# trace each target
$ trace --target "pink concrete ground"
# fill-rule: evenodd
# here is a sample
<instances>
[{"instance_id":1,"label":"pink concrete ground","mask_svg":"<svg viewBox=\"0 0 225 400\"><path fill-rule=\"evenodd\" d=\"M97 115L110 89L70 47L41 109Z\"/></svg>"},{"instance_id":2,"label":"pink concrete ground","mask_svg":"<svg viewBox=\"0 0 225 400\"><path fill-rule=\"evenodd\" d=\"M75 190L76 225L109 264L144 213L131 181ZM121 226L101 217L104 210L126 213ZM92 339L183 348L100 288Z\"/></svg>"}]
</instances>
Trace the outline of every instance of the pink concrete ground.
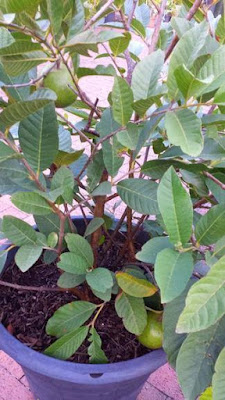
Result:
<instances>
[{"instance_id":1,"label":"pink concrete ground","mask_svg":"<svg viewBox=\"0 0 225 400\"><path fill-rule=\"evenodd\" d=\"M34 400L28 386L22 370L15 362L4 353L0 351L0 400ZM184 398L179 387L175 373L167 364L150 376L137 400L183 400ZM107 98L113 84L113 79L110 77L101 77L91 76L80 81L82 88L90 97L94 101L98 95L100 106L105 106L107 102ZM7 214L16 216L33 225L33 218L30 216L20 211L11 204L9 196L4 196L0 198L0 218ZM95 60L92 58L82 57L82 66L94 68L98 63L108 65L111 61L108 59ZM116 210L116 216L120 215L123 210L123 205L121 204ZM73 144L74 148L79 149L81 145L78 139ZM123 60L119 61L120 66L123 66ZM123 166L126 172L126 161Z\"/></svg>"}]
</instances>

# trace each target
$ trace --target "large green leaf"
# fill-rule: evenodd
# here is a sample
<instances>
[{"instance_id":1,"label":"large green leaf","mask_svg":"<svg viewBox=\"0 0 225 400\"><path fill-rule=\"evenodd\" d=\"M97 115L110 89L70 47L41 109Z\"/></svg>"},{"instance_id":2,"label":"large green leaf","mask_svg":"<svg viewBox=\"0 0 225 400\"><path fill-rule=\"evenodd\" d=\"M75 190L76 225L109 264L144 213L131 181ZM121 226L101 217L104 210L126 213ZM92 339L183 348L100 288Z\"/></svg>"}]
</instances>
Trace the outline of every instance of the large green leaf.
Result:
<instances>
[{"instance_id":1,"label":"large green leaf","mask_svg":"<svg viewBox=\"0 0 225 400\"><path fill-rule=\"evenodd\" d=\"M117 186L117 191L122 200L132 209L142 214L158 214L157 194L157 190L158 186L155 182L148 180L133 178L129 178L131 179L126 179L119 182Z\"/></svg>"},{"instance_id":2,"label":"large green leaf","mask_svg":"<svg viewBox=\"0 0 225 400\"><path fill-rule=\"evenodd\" d=\"M67 39L69 40L71 39L77 34L81 32L84 26L85 20L85 13L83 4L81 0L76 0L74 10L74 14L70 23L69 30L67 35Z\"/></svg>"},{"instance_id":3,"label":"large green leaf","mask_svg":"<svg viewBox=\"0 0 225 400\"><path fill-rule=\"evenodd\" d=\"M86 237L90 235L98 229L105 223L104 219L99 217L96 217L91 220L86 228L84 235L84 237Z\"/></svg>"},{"instance_id":4,"label":"large green leaf","mask_svg":"<svg viewBox=\"0 0 225 400\"><path fill-rule=\"evenodd\" d=\"M58 215L54 213L50 213L50 214L44 216L34 215L34 218L40 232L41 232L47 236L52 232L54 232L59 233L60 227L60 220ZM70 230L68 221L66 221L65 228L65 232L69 232L72 230Z\"/></svg>"},{"instance_id":5,"label":"large green leaf","mask_svg":"<svg viewBox=\"0 0 225 400\"><path fill-rule=\"evenodd\" d=\"M11 199L12 203L21 210L25 212L30 214L43 215L47 215L51 213L52 209L48 202L37 193L25 192L18 192L13 195Z\"/></svg>"},{"instance_id":6,"label":"large green leaf","mask_svg":"<svg viewBox=\"0 0 225 400\"><path fill-rule=\"evenodd\" d=\"M64 166L59 169L58 169L53 178L51 183L51 187L52 191L60 191L64 201L70 204L72 204L73 200L74 180L73 172Z\"/></svg>"},{"instance_id":7,"label":"large green leaf","mask_svg":"<svg viewBox=\"0 0 225 400\"><path fill-rule=\"evenodd\" d=\"M170 241L168 237L155 237L146 242L142 247L141 251L137 252L136 257L140 261L152 264L154 264L158 253L167 248L174 248L173 244Z\"/></svg>"},{"instance_id":8,"label":"large green leaf","mask_svg":"<svg viewBox=\"0 0 225 400\"><path fill-rule=\"evenodd\" d=\"M69 252L65 252L67 253L63 253L60 257L60 262L57 264L60 269L67 272L71 274L79 275L83 275L87 272L88 266L86 260L82 257L81 257L76 254Z\"/></svg>"},{"instance_id":9,"label":"large green leaf","mask_svg":"<svg viewBox=\"0 0 225 400\"><path fill-rule=\"evenodd\" d=\"M0 163L5 161L9 159L16 158L20 157L20 154L15 152L8 146L2 142L0 142Z\"/></svg>"},{"instance_id":10,"label":"large green leaf","mask_svg":"<svg viewBox=\"0 0 225 400\"><path fill-rule=\"evenodd\" d=\"M29 244L30 245L35 245L35 244L37 240L36 232L34 230L30 225L23 221L15 217L11 216L4 216L3 219L2 226L2 230L6 237L14 244L18 246L21 246Z\"/></svg>"},{"instance_id":11,"label":"large green leaf","mask_svg":"<svg viewBox=\"0 0 225 400\"><path fill-rule=\"evenodd\" d=\"M207 275L198 282L193 285L188 294L185 308L178 321L177 330L178 333L189 332L195 332L209 327L219 320L225 313L225 276L224 272L225 266L225 256L215 263Z\"/></svg>"},{"instance_id":12,"label":"large green leaf","mask_svg":"<svg viewBox=\"0 0 225 400\"><path fill-rule=\"evenodd\" d=\"M164 61L164 53L160 50L158 50L153 53L145 58L137 64L133 72L132 81L132 85L131 85L134 95L134 100L146 99L154 95L155 95L155 91Z\"/></svg>"},{"instance_id":13,"label":"large green leaf","mask_svg":"<svg viewBox=\"0 0 225 400\"><path fill-rule=\"evenodd\" d=\"M137 277L125 272L117 272L116 277L119 287L127 294L131 296L139 298L152 296L154 294L158 291L157 287L147 280L138 278Z\"/></svg>"},{"instance_id":14,"label":"large green leaf","mask_svg":"<svg viewBox=\"0 0 225 400\"><path fill-rule=\"evenodd\" d=\"M104 352L101 347L102 343L102 341L99 335L95 329L96 328L91 328L90 332L91 334L90 338L88 339L90 343L91 342L88 348L88 353L90 357L89 359L90 363L97 364L103 364L108 362L108 360Z\"/></svg>"},{"instance_id":15,"label":"large green leaf","mask_svg":"<svg viewBox=\"0 0 225 400\"><path fill-rule=\"evenodd\" d=\"M210 328L202 331L190 334L188 336L183 343L178 356L176 366L176 370L178 374L178 378L182 388L185 398L192 400L195 400L197 396L211 384L212 377L215 362L221 350L224 346L225 336L225 317L224 317ZM216 396L214 400L218 400Z\"/></svg>"},{"instance_id":16,"label":"large green leaf","mask_svg":"<svg viewBox=\"0 0 225 400\"><path fill-rule=\"evenodd\" d=\"M20 123L19 132L19 139L20 145L25 157L32 167L38 174L42 171L49 167L53 161L57 153L58 149L58 127L57 120L53 104L50 104L45 107L32 114L25 119Z\"/></svg>"},{"instance_id":17,"label":"large green leaf","mask_svg":"<svg viewBox=\"0 0 225 400\"><path fill-rule=\"evenodd\" d=\"M40 2L40 0L32 0L32 2L29 0L4 0L4 5L8 13L18 13L24 11L30 12L34 12Z\"/></svg>"},{"instance_id":18,"label":"large green leaf","mask_svg":"<svg viewBox=\"0 0 225 400\"><path fill-rule=\"evenodd\" d=\"M57 34L61 27L62 22L63 18L63 9L64 9L62 1L54 0L46 0L47 6L47 10L49 17L50 20L52 33L55 35Z\"/></svg>"},{"instance_id":19,"label":"large green leaf","mask_svg":"<svg viewBox=\"0 0 225 400\"><path fill-rule=\"evenodd\" d=\"M10 46L11 44L15 42L15 40L11 34L6 28L0 27L0 49L6 48Z\"/></svg>"},{"instance_id":20,"label":"large green leaf","mask_svg":"<svg viewBox=\"0 0 225 400\"><path fill-rule=\"evenodd\" d=\"M187 336L186 334L176 334L176 328L178 319L185 306L185 301L188 291L195 281L194 279L190 279L185 289L182 294L169 303L165 305L163 316L163 333L164 331L163 348L167 354L168 360L171 365L175 370L177 357L181 346L183 342Z\"/></svg>"},{"instance_id":21,"label":"large green leaf","mask_svg":"<svg viewBox=\"0 0 225 400\"><path fill-rule=\"evenodd\" d=\"M161 180L158 190L158 200L159 208L166 226L167 231L169 235L170 241L176 245L184 245L190 238L192 230L193 214L192 204L190 197L186 191L183 187L180 180L175 172L173 167L170 167Z\"/></svg>"},{"instance_id":22,"label":"large green leaf","mask_svg":"<svg viewBox=\"0 0 225 400\"><path fill-rule=\"evenodd\" d=\"M17 122L21 121L28 116L33 113L37 111L45 106L49 103L56 100L56 94L50 90L41 89L36 92L32 95L31 95L29 99L25 101L19 101L12 104L7 107L0 115L0 122L8 126L12 126Z\"/></svg>"},{"instance_id":23,"label":"large green leaf","mask_svg":"<svg viewBox=\"0 0 225 400\"><path fill-rule=\"evenodd\" d=\"M140 335L146 327L147 321L147 314L144 302L142 298L136 298L128 295L123 292L117 296L115 304L116 311L119 317L123 319L123 323L126 329L130 332L136 335Z\"/></svg>"},{"instance_id":24,"label":"large green leaf","mask_svg":"<svg viewBox=\"0 0 225 400\"><path fill-rule=\"evenodd\" d=\"M57 309L53 316L49 319L46 327L46 331L48 335L60 337L68 333L76 328L78 328L88 320L96 309L98 307L94 304L86 301L74 301L63 306Z\"/></svg>"},{"instance_id":25,"label":"large green leaf","mask_svg":"<svg viewBox=\"0 0 225 400\"><path fill-rule=\"evenodd\" d=\"M174 159L169 160L163 159L157 159L153 160L150 160L143 164L142 168L142 172L153 179L160 179L168 169L171 165L176 169L181 169L189 171L198 173L208 169L207 168L206 165L198 163L188 163L174 160Z\"/></svg>"},{"instance_id":26,"label":"large green leaf","mask_svg":"<svg viewBox=\"0 0 225 400\"><path fill-rule=\"evenodd\" d=\"M212 55L209 59L203 66L200 70L197 76L198 78L202 80L206 79L210 76L214 76L213 82L208 84L207 87L202 90L201 94L205 93L209 93L218 88L224 83L225 73L225 46L220 46Z\"/></svg>"},{"instance_id":27,"label":"large green leaf","mask_svg":"<svg viewBox=\"0 0 225 400\"><path fill-rule=\"evenodd\" d=\"M73 288L82 284L86 279L86 275L77 275L65 272L58 278L57 285L62 288L67 289Z\"/></svg>"},{"instance_id":28,"label":"large green leaf","mask_svg":"<svg viewBox=\"0 0 225 400\"><path fill-rule=\"evenodd\" d=\"M81 236L77 234L67 234L65 238L69 251L84 259L87 263L87 267L92 267L94 262L94 258L92 249L88 241Z\"/></svg>"},{"instance_id":29,"label":"large green leaf","mask_svg":"<svg viewBox=\"0 0 225 400\"><path fill-rule=\"evenodd\" d=\"M225 228L224 219L225 213L224 204L220 204L211 208L205 215L201 217L196 226L195 233L196 238L198 242L202 244L207 245L213 244L225 235Z\"/></svg>"},{"instance_id":30,"label":"large green leaf","mask_svg":"<svg viewBox=\"0 0 225 400\"><path fill-rule=\"evenodd\" d=\"M103 160L106 168L108 172L112 177L116 176L124 161L124 158L120 156L119 155L118 153L121 148L121 146L118 142L116 137L114 137L111 142L111 144L109 140L104 142L102 146L103 156Z\"/></svg>"},{"instance_id":31,"label":"large green leaf","mask_svg":"<svg viewBox=\"0 0 225 400\"><path fill-rule=\"evenodd\" d=\"M202 91L213 81L213 76L208 77L203 80L196 78L192 72L184 65L180 65L174 72L176 79L177 84L179 89L183 95L186 100L193 96L193 97L197 98Z\"/></svg>"},{"instance_id":32,"label":"large green leaf","mask_svg":"<svg viewBox=\"0 0 225 400\"><path fill-rule=\"evenodd\" d=\"M116 77L115 79L113 88L112 93L112 104L113 116L115 120L116 121L123 126L127 124L129 121L133 112L132 106L133 100L133 93L130 87L126 81L122 78L120 77Z\"/></svg>"},{"instance_id":33,"label":"large green leaf","mask_svg":"<svg viewBox=\"0 0 225 400\"><path fill-rule=\"evenodd\" d=\"M41 255L42 253L42 246L33 245L29 244L24 244L26 245L21 246L17 252L15 257L15 261L17 265L22 272L26 272L27 271L34 265Z\"/></svg>"},{"instance_id":34,"label":"large green leaf","mask_svg":"<svg viewBox=\"0 0 225 400\"><path fill-rule=\"evenodd\" d=\"M171 143L175 145L180 146L184 153L194 157L199 156L203 148L203 139L201 131L201 120L192 111L187 109L182 110L174 111L167 112L165 119L165 125L167 132L168 137Z\"/></svg>"},{"instance_id":35,"label":"large green leaf","mask_svg":"<svg viewBox=\"0 0 225 400\"><path fill-rule=\"evenodd\" d=\"M12 76L17 76L26 72L29 71L36 66L45 62L48 61L47 55L42 51L37 50L19 55L9 56L2 56L1 60L4 66L6 73Z\"/></svg>"},{"instance_id":36,"label":"large green leaf","mask_svg":"<svg viewBox=\"0 0 225 400\"><path fill-rule=\"evenodd\" d=\"M127 48L131 39L131 36L129 32L125 32L124 34L125 35L118 38L113 39L109 41L109 45L112 52L115 57L117 57L119 54L124 52Z\"/></svg>"},{"instance_id":37,"label":"large green leaf","mask_svg":"<svg viewBox=\"0 0 225 400\"><path fill-rule=\"evenodd\" d=\"M218 400L222 400L224 399L225 387L225 382L224 378L225 374L225 346L221 351L215 365L215 374L213 375L213 379L212 384L213 382L213 399Z\"/></svg>"},{"instance_id":38,"label":"large green leaf","mask_svg":"<svg viewBox=\"0 0 225 400\"><path fill-rule=\"evenodd\" d=\"M87 273L86 278L88 285L94 290L104 293L109 289L112 288L113 284L114 284L111 272L108 269L99 267Z\"/></svg>"},{"instance_id":39,"label":"large green leaf","mask_svg":"<svg viewBox=\"0 0 225 400\"><path fill-rule=\"evenodd\" d=\"M179 92L176 80L175 74L175 70L181 65L185 65L189 69L191 68L194 62L198 57L205 43L206 39L208 35L208 27L205 22L202 24L197 24L191 29L186 32L181 38L175 48L173 52L170 60L168 76L167 83L169 89L169 93L172 98L176 98ZM199 79L206 79L203 77Z\"/></svg>"},{"instance_id":40,"label":"large green leaf","mask_svg":"<svg viewBox=\"0 0 225 400\"><path fill-rule=\"evenodd\" d=\"M85 339L87 335L89 330L88 326L84 326L71 331L63 336L51 345L45 350L44 354L55 358L65 360L72 356L78 349L81 345Z\"/></svg>"},{"instance_id":41,"label":"large green leaf","mask_svg":"<svg viewBox=\"0 0 225 400\"><path fill-rule=\"evenodd\" d=\"M40 50L42 50L42 48L40 44L31 42L32 41L26 40L19 40L15 41L9 46L0 50L0 55L3 56L9 56L20 55L25 53L29 53L33 51Z\"/></svg>"},{"instance_id":42,"label":"large green leaf","mask_svg":"<svg viewBox=\"0 0 225 400\"><path fill-rule=\"evenodd\" d=\"M167 303L174 299L182 293L186 287L187 283L191 276L193 269L193 261L191 253L179 253L172 249L168 248L161 251L157 256L155 266L155 276L156 280L161 292L161 299L162 303Z\"/></svg>"},{"instance_id":43,"label":"large green leaf","mask_svg":"<svg viewBox=\"0 0 225 400\"><path fill-rule=\"evenodd\" d=\"M117 137L118 141L124 146L128 148L128 149L135 150L138 142L139 136L140 131L136 124L130 123L127 124L127 129L122 131L118 132Z\"/></svg>"}]
</instances>

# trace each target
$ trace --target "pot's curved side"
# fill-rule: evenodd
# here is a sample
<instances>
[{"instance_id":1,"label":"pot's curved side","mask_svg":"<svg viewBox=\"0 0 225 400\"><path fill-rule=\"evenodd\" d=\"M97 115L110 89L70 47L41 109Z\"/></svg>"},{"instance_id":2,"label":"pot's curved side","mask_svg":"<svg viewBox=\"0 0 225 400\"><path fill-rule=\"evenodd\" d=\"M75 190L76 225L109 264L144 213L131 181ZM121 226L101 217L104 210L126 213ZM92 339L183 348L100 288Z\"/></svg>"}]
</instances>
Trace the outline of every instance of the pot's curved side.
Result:
<instances>
[{"instance_id":1,"label":"pot's curved side","mask_svg":"<svg viewBox=\"0 0 225 400\"><path fill-rule=\"evenodd\" d=\"M71 362L58 360L34 351L21 343L11 335L8 332L1 324L0 326L0 348L20 364L24 371L36 400L122 400L135 400L148 377L152 373L166 362L166 356L163 350L157 350L138 358L132 360L111 364L94 365L88 364L76 364ZM79 218L74 221L79 232L82 233L84 226L83 220ZM16 251L10 253L7 259L6 267L11 260Z\"/></svg>"}]
</instances>

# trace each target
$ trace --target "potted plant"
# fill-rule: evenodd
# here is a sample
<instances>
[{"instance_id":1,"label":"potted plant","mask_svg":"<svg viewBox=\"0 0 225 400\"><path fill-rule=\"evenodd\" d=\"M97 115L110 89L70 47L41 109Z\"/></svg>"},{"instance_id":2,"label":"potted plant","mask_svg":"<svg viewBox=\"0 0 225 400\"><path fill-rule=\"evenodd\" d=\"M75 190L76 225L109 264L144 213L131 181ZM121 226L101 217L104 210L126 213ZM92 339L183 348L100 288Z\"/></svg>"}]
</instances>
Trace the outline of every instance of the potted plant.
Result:
<instances>
[{"instance_id":1,"label":"potted plant","mask_svg":"<svg viewBox=\"0 0 225 400\"><path fill-rule=\"evenodd\" d=\"M0 252L1 289L0 302L1 311L0 346L23 367L34 396L40 400L63 399L136 399L148 375L166 362L165 349L170 364L176 369L185 398L193 400L207 389L203 396L219 400L223 398L225 323L224 285L225 253L224 195L225 183L224 167L225 77L224 19L207 22L205 9L200 0L196 0L187 11L182 5L179 17L173 17L170 24L162 24L166 4L165 0L159 5L151 38L148 30L150 11L145 2L116 0L97 2L90 8L86 2L42 0L30 1L5 0L0 6L0 75L1 91L0 136L0 193L11 195L12 203L20 210L34 216L36 227L32 227L18 217L6 215L1 222L0 237L8 240ZM108 97L108 104L100 107L97 92L94 100L81 88L86 76L111 76L113 85ZM108 65L83 66L90 54ZM103 23L104 17L113 12L120 14L120 22ZM114 219L114 212L121 203L124 208L118 219ZM82 218L74 218L73 213L79 210ZM79 141L79 150L74 146L73 137Z\"/></svg>"}]
</instances>

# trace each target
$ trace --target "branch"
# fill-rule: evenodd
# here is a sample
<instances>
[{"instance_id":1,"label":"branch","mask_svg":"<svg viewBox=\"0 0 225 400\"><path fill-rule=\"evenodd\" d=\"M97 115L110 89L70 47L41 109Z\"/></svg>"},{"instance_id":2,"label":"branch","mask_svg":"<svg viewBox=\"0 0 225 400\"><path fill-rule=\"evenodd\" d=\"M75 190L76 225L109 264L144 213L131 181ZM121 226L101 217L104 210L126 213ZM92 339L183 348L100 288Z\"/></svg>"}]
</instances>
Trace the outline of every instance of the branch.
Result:
<instances>
[{"instance_id":1,"label":"branch","mask_svg":"<svg viewBox=\"0 0 225 400\"><path fill-rule=\"evenodd\" d=\"M114 0L108 0L99 10L86 24L84 27L84 30L86 30L90 28L104 12L113 4Z\"/></svg>"},{"instance_id":2,"label":"branch","mask_svg":"<svg viewBox=\"0 0 225 400\"><path fill-rule=\"evenodd\" d=\"M200 6L202 2L202 0L195 0L194 4L193 5L189 11L186 17L186 19L190 21L193 17L197 11ZM169 57L173 50L179 40L179 37L176 35L175 35L173 40L167 50L165 56L165 61L166 61L168 57Z\"/></svg>"},{"instance_id":3,"label":"branch","mask_svg":"<svg viewBox=\"0 0 225 400\"><path fill-rule=\"evenodd\" d=\"M164 14L167 2L167 0L162 0L161 4L160 9L156 18L154 30L149 48L149 54L151 54L155 50L159 37L160 30L162 21Z\"/></svg>"},{"instance_id":4,"label":"branch","mask_svg":"<svg viewBox=\"0 0 225 400\"><path fill-rule=\"evenodd\" d=\"M32 79L28 82L27 83L15 84L7 85L3 85L3 89L6 88L18 88L30 86L34 85L38 82L44 78L52 71L60 59L59 57L51 66L48 70L37 78L36 79Z\"/></svg>"},{"instance_id":5,"label":"branch","mask_svg":"<svg viewBox=\"0 0 225 400\"><path fill-rule=\"evenodd\" d=\"M220 181L215 177L213 175L206 171L203 171L203 174L219 186L220 186L221 189L225 190L225 184Z\"/></svg>"},{"instance_id":6,"label":"branch","mask_svg":"<svg viewBox=\"0 0 225 400\"><path fill-rule=\"evenodd\" d=\"M19 290L26 291L34 291L41 292L46 291L55 292L59 292L62 290L59 288L44 287L26 286L20 285L7 282L0 280L0 286L3 286Z\"/></svg>"},{"instance_id":7,"label":"branch","mask_svg":"<svg viewBox=\"0 0 225 400\"><path fill-rule=\"evenodd\" d=\"M59 117L64 121L66 122L68 126L69 126L77 132L80 136L81 137L91 145L91 147L95 147L95 146L89 138L79 129L72 123L66 118L63 116L57 111L58 112L56 112Z\"/></svg>"}]
</instances>

